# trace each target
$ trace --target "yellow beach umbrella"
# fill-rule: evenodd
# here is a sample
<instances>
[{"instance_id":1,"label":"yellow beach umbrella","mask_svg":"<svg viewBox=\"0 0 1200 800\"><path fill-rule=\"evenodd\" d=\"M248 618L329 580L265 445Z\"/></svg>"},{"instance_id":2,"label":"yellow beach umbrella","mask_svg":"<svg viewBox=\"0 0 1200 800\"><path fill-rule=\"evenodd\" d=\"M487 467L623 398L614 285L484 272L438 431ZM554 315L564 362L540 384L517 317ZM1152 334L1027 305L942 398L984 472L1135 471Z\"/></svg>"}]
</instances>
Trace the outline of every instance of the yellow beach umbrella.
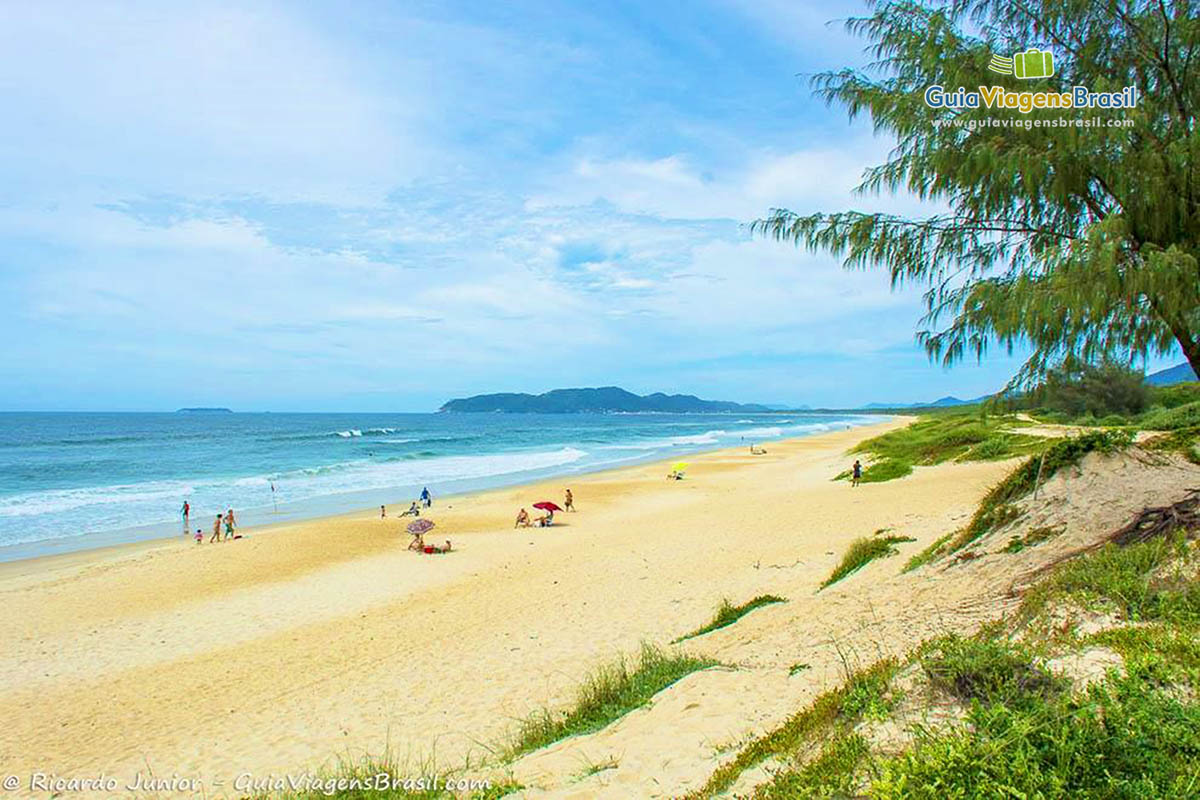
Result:
<instances>
[{"instance_id":1,"label":"yellow beach umbrella","mask_svg":"<svg viewBox=\"0 0 1200 800\"><path fill-rule=\"evenodd\" d=\"M677 462L672 466L672 470L677 473L685 472L690 463L691 462Z\"/></svg>"}]
</instances>

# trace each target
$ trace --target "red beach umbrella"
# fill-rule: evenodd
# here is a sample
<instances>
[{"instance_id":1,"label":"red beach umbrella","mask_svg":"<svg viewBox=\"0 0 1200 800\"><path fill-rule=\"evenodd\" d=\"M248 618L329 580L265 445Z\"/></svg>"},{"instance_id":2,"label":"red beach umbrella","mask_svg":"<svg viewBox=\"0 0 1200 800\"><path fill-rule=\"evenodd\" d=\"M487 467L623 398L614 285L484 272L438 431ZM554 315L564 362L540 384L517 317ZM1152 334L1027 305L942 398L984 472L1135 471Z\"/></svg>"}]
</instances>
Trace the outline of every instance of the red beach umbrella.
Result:
<instances>
[{"instance_id":1,"label":"red beach umbrella","mask_svg":"<svg viewBox=\"0 0 1200 800\"><path fill-rule=\"evenodd\" d=\"M431 520L423 518L409 523L406 530L415 535L422 534L435 527L435 523Z\"/></svg>"},{"instance_id":2,"label":"red beach umbrella","mask_svg":"<svg viewBox=\"0 0 1200 800\"><path fill-rule=\"evenodd\" d=\"M533 508L554 512L562 511L561 507L550 501L544 501L533 504Z\"/></svg>"}]
</instances>

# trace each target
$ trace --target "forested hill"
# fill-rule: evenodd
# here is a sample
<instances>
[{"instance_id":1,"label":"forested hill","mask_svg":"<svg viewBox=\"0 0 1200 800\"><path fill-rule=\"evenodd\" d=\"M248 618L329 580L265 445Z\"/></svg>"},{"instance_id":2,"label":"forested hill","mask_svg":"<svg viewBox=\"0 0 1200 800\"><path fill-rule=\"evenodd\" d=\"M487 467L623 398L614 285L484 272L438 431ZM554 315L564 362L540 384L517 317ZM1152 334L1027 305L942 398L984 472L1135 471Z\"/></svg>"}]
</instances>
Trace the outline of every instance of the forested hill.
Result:
<instances>
[{"instance_id":1,"label":"forested hill","mask_svg":"<svg viewBox=\"0 0 1200 800\"><path fill-rule=\"evenodd\" d=\"M669 395L658 393L641 396L617 387L560 389L537 395L518 393L487 394L452 400L444 404L440 410L446 412L568 413L704 413L727 412L759 412L773 410L763 405L703 400L691 395Z\"/></svg>"}]
</instances>

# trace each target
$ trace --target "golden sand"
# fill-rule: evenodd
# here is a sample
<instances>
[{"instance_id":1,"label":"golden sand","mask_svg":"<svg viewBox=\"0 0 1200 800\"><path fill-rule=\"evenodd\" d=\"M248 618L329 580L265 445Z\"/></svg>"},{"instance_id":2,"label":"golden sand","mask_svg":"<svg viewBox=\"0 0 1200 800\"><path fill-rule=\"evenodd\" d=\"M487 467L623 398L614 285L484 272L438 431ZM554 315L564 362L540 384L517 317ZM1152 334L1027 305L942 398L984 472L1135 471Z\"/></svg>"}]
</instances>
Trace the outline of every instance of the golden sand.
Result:
<instances>
[{"instance_id":1,"label":"golden sand","mask_svg":"<svg viewBox=\"0 0 1200 800\"><path fill-rule=\"evenodd\" d=\"M769 444L765 456L741 450L695 455L686 481L667 481L663 462L570 478L578 510L549 529L512 529L516 509L542 499L562 500L563 480L448 498L427 514L438 523L430 541L454 540L453 554L432 557L407 552L403 521L374 511L253 530L242 541L197 545L183 539L0 566L0 676L0 765L14 774L109 775L126 784L138 773L201 780L207 796L237 795L234 781L331 769L338 760L388 752L417 769L432 758L443 768L478 760L513 730L514 721L543 706L562 707L587 671L646 642L664 643L706 622L723 596L738 603L768 592L797 601L759 610L741 623L684 645L742 668L697 673L603 732L532 754L511 769L533 796L665 797L703 782L728 745L780 721L833 681L846 657L866 661L935 633L995 615L996 608L972 606L972 578L934 585L928 579L887 587L869 578L814 594L851 540L886 527L919 540L904 547L904 557L965 522L986 489L1010 469L1012 463L953 464L920 469L904 480L853 487L830 479L848 465L847 449L860 439L907 423L898 419L881 425ZM570 777L609 758L621 766L583 784ZM812 668L790 677L786 665L801 662Z\"/></svg>"}]
</instances>

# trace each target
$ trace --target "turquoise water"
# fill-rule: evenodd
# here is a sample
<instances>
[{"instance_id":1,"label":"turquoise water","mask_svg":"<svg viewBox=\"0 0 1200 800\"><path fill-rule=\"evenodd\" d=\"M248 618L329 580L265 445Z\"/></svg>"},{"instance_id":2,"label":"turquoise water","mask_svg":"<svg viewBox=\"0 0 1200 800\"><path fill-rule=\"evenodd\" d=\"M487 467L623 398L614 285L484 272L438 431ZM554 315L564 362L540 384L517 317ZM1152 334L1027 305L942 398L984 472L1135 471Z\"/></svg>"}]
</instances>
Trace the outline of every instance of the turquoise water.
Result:
<instances>
[{"instance_id":1,"label":"turquoise water","mask_svg":"<svg viewBox=\"0 0 1200 800\"><path fill-rule=\"evenodd\" d=\"M233 507L244 525L409 502L427 485L435 496L588 471L693 452L816 433L879 419L863 416L815 414L710 415L336 414L0 413L0 561L182 533L179 510L185 499L191 504L192 528L205 527L218 510Z\"/></svg>"}]
</instances>

